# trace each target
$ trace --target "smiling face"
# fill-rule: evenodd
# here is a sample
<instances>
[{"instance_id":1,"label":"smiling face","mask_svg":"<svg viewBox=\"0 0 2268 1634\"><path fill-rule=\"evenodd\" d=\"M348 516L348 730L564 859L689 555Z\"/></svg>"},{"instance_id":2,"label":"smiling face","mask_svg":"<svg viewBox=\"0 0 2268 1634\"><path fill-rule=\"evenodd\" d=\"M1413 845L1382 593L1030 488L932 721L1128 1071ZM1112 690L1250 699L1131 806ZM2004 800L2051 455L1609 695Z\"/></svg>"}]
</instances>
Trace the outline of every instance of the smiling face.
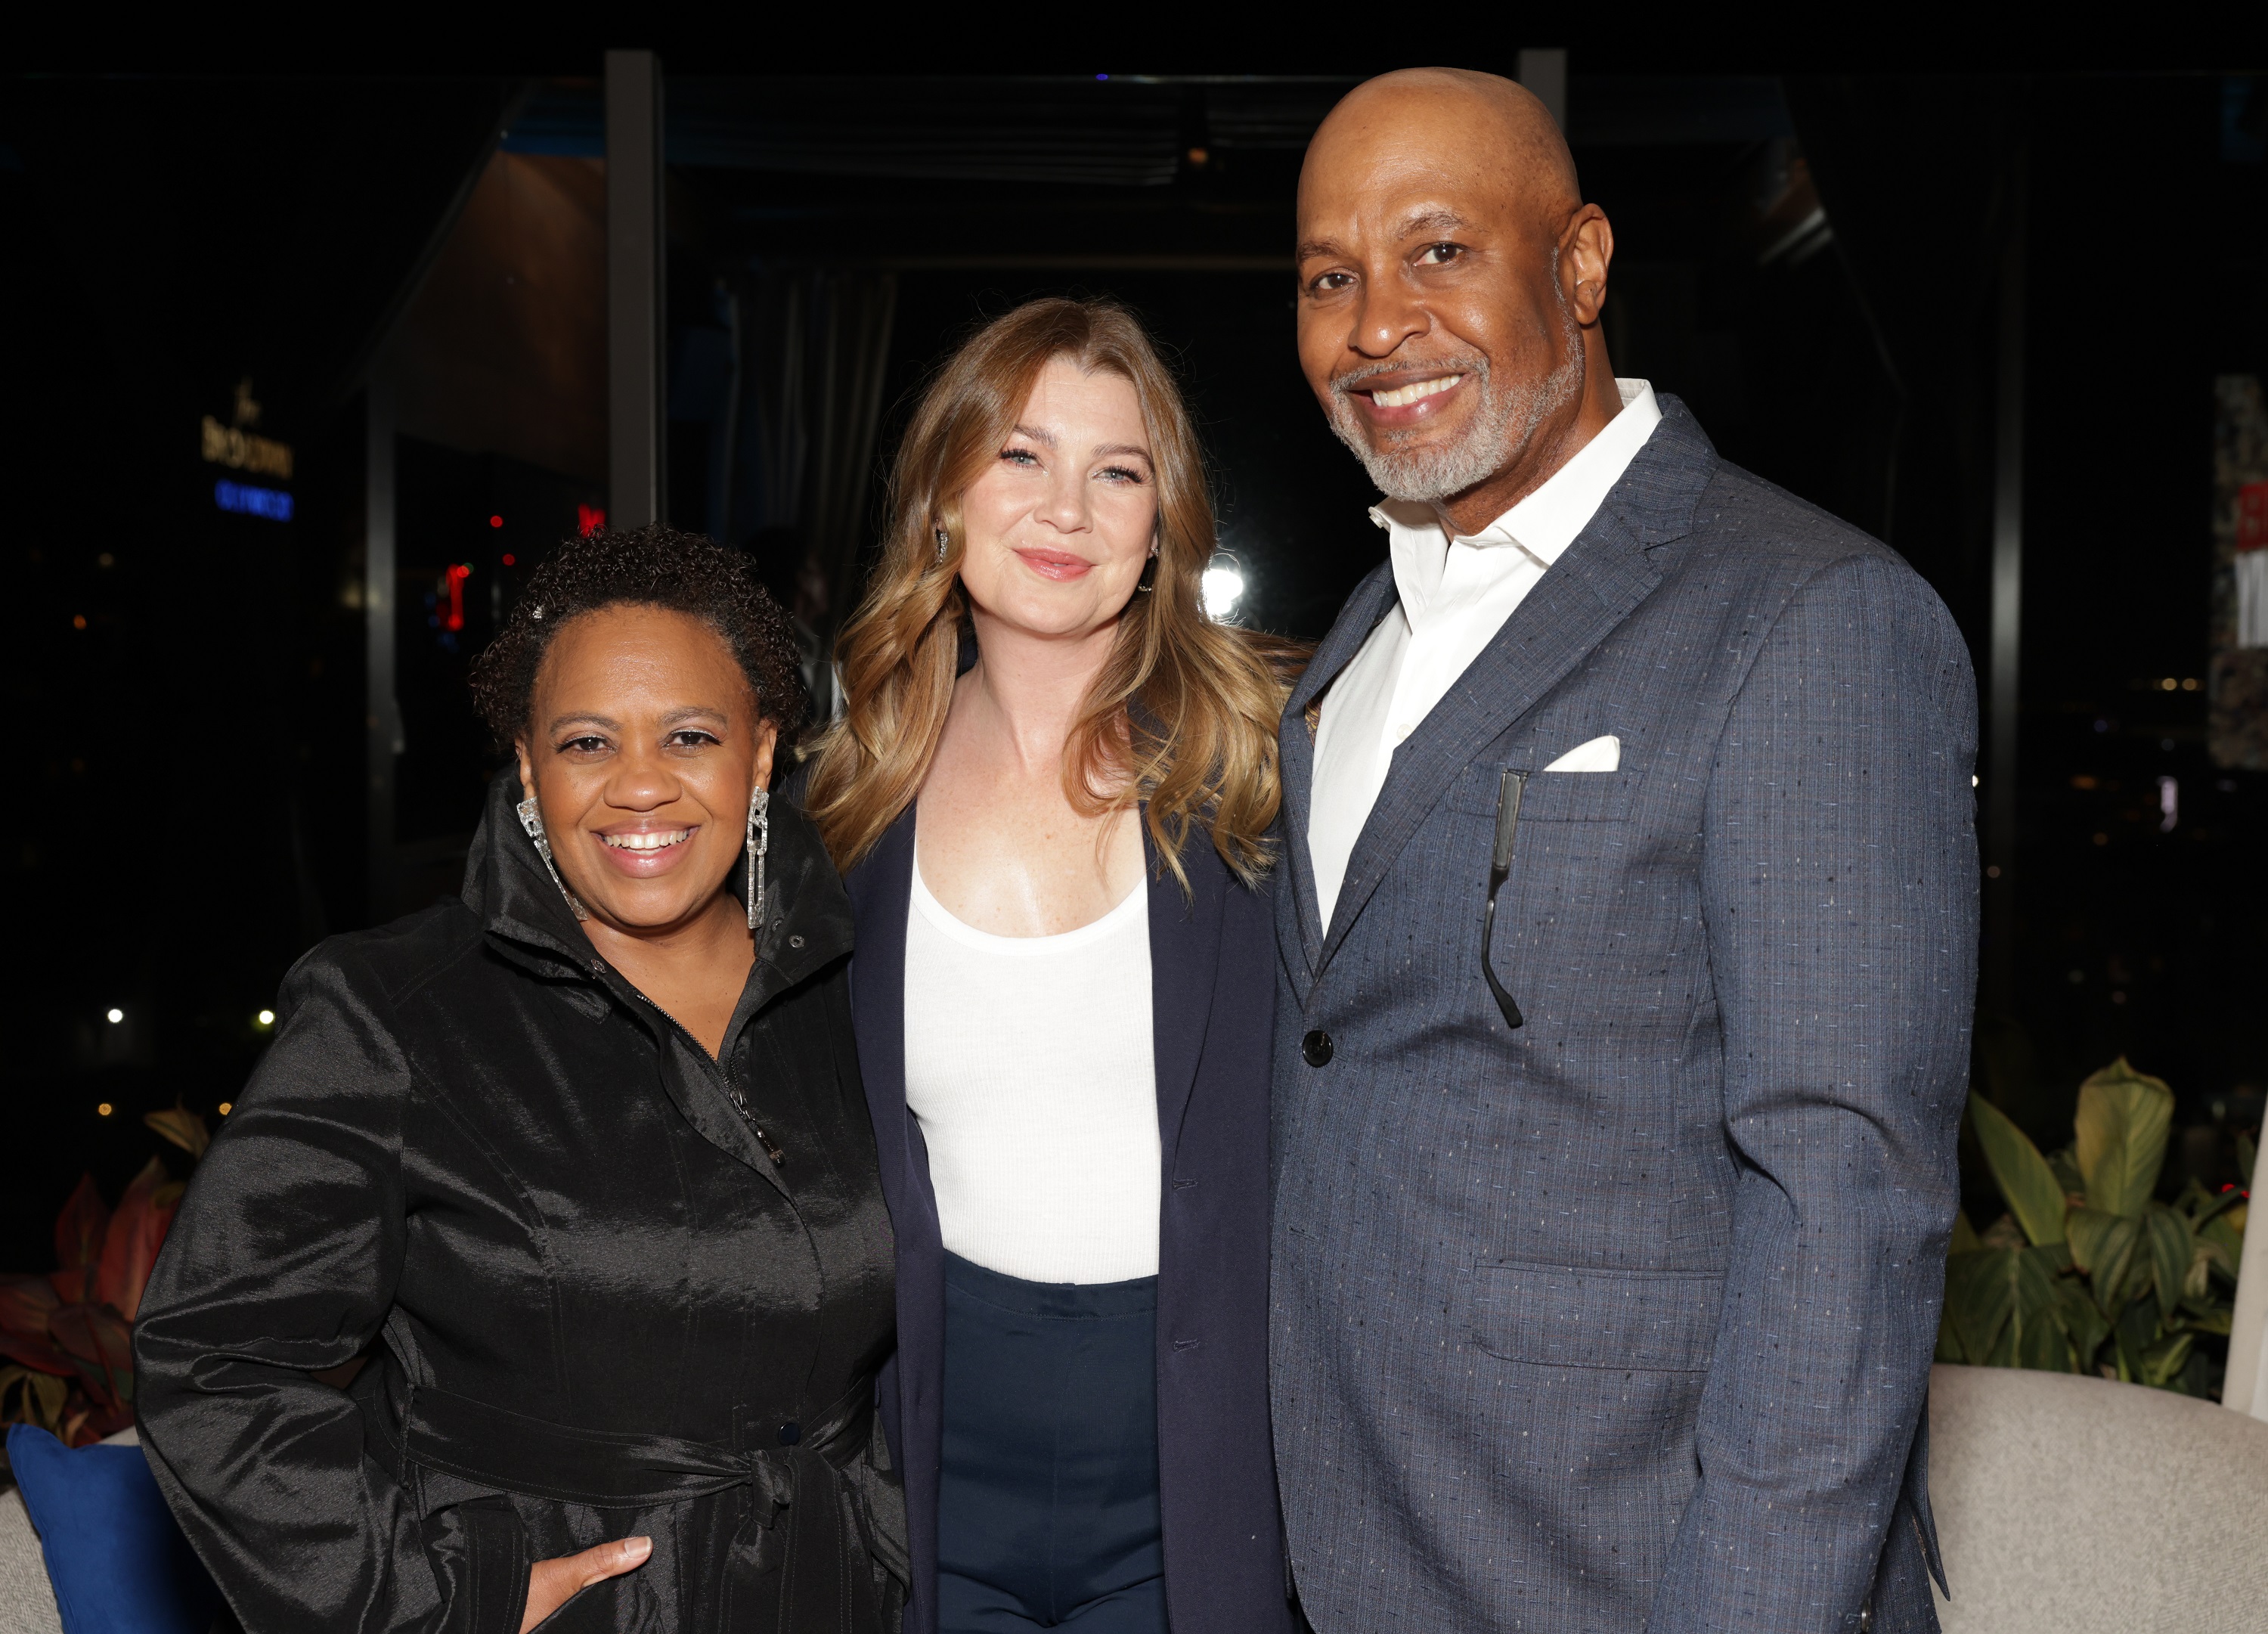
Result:
<instances>
[{"instance_id":1,"label":"smiling face","mask_svg":"<svg viewBox=\"0 0 2268 1634\"><path fill-rule=\"evenodd\" d=\"M740 912L721 894L742 849L751 792L769 780L777 727L761 716L754 689L720 634L701 619L664 608L620 604L577 616L554 637L538 672L527 730L517 745L523 790L537 799L556 865L567 885L600 922L628 935L648 935L684 928L705 912Z\"/></svg>"},{"instance_id":2,"label":"smiling face","mask_svg":"<svg viewBox=\"0 0 2268 1634\"><path fill-rule=\"evenodd\" d=\"M1480 524L1500 513L1565 457L1558 452L1589 399L1613 386L1594 333L1612 239L1601 211L1580 203L1564 145L1533 97L1491 77L1424 70L1370 82L1340 104L1310 144L1299 193L1299 342L1303 371L1335 429L1390 497L1438 502L1480 491Z\"/></svg>"},{"instance_id":3,"label":"smiling face","mask_svg":"<svg viewBox=\"0 0 2268 1634\"><path fill-rule=\"evenodd\" d=\"M1058 357L1045 365L998 453L961 494L961 511L965 540L960 573L983 640L988 622L1044 638L1084 638L1115 623L1131 598L1156 536L1158 509L1155 468L1139 401L1132 382L1113 372L1086 372L1071 359Z\"/></svg>"}]
</instances>

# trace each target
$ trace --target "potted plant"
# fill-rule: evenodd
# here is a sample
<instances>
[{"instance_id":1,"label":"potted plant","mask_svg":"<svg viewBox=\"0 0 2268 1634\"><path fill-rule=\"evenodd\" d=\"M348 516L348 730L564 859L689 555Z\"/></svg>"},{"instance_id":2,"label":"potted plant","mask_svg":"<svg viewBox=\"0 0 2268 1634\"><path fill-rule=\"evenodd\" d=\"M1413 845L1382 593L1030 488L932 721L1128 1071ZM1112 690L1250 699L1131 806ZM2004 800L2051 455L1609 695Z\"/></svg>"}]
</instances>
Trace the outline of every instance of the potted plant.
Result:
<instances>
[{"instance_id":1,"label":"potted plant","mask_svg":"<svg viewBox=\"0 0 2268 1634\"><path fill-rule=\"evenodd\" d=\"M2154 1197L2170 1131L2174 1097L2163 1081L2136 1072L2123 1057L2080 1086L2072 1145L2045 1156L2000 1109L1971 1093L1968 1114L2007 1211L1982 1234L1957 1215L1948 1262L1945 1304L1936 1355L1940 1361L2087 1373L2204 1396L2218 1394L2217 1369L2197 1344L2201 1336L2229 1335L2248 1194L2234 1187L2214 1196L2193 1180L2171 1205ZM2254 1148L2240 1140L2240 1167L2250 1184Z\"/></svg>"},{"instance_id":2,"label":"potted plant","mask_svg":"<svg viewBox=\"0 0 2268 1634\"><path fill-rule=\"evenodd\" d=\"M126 1189L114 1211L105 1203L90 1175L83 1176L57 1218L55 1233L58 1269L48 1274L0 1275L0 1423L29 1423L48 1431L70 1446L86 1445L132 1424L134 1390L131 1329L147 1281L184 1189L154 1156ZM210 1145L210 1131L202 1116L180 1108L145 1115L146 1124L197 1159Z\"/></svg>"}]
</instances>

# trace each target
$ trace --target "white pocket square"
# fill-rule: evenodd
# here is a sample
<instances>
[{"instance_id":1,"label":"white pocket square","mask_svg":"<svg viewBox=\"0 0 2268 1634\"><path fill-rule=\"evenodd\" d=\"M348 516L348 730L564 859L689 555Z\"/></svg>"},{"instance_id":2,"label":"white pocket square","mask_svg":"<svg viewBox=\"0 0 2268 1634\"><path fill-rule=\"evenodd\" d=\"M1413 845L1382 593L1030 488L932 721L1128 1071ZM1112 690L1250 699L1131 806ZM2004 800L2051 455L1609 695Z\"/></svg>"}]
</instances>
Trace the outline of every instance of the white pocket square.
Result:
<instances>
[{"instance_id":1,"label":"white pocket square","mask_svg":"<svg viewBox=\"0 0 2268 1634\"><path fill-rule=\"evenodd\" d=\"M1580 744L1543 769L1546 773L1591 773L1611 772L1618 769L1620 744L1617 736L1604 735Z\"/></svg>"}]
</instances>

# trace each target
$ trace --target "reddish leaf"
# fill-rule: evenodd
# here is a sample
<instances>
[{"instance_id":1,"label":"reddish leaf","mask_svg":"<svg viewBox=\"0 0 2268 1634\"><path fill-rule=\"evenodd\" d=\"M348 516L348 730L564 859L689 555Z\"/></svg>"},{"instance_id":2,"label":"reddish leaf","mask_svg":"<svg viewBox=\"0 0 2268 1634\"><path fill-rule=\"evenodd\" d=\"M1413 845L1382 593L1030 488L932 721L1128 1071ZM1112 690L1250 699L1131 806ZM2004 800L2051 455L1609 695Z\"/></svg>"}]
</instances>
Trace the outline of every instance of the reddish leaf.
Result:
<instances>
[{"instance_id":1,"label":"reddish leaf","mask_svg":"<svg viewBox=\"0 0 2268 1634\"><path fill-rule=\"evenodd\" d=\"M193 1159L201 1158L210 1145L211 1134L202 1115L188 1111L177 1104L173 1109L144 1115L144 1122L169 1141L188 1152Z\"/></svg>"},{"instance_id":2,"label":"reddish leaf","mask_svg":"<svg viewBox=\"0 0 2268 1634\"><path fill-rule=\"evenodd\" d=\"M77 1377L79 1371L70 1359L42 1341L0 1331L0 1356L41 1373L68 1378Z\"/></svg>"},{"instance_id":3,"label":"reddish leaf","mask_svg":"<svg viewBox=\"0 0 2268 1634\"><path fill-rule=\"evenodd\" d=\"M48 1278L42 1277L0 1276L0 1331L45 1339L49 1318L62 1302Z\"/></svg>"},{"instance_id":4,"label":"reddish leaf","mask_svg":"<svg viewBox=\"0 0 2268 1634\"><path fill-rule=\"evenodd\" d=\"M153 1202L155 1191L169 1183L163 1164L153 1157L126 1189L107 1232L93 1290L94 1301L112 1306L130 1322L136 1317L140 1299L174 1211Z\"/></svg>"},{"instance_id":5,"label":"reddish leaf","mask_svg":"<svg viewBox=\"0 0 2268 1634\"><path fill-rule=\"evenodd\" d=\"M48 1321L60 1304L48 1278L34 1277L0 1277L0 1354L42 1373L70 1377L77 1373L72 1363L52 1345Z\"/></svg>"},{"instance_id":6,"label":"reddish leaf","mask_svg":"<svg viewBox=\"0 0 2268 1634\"><path fill-rule=\"evenodd\" d=\"M77 1432L82 1439L73 1445L91 1445L135 1424L134 1411L130 1406L122 1405L111 1408L96 1407Z\"/></svg>"},{"instance_id":7,"label":"reddish leaf","mask_svg":"<svg viewBox=\"0 0 2268 1634\"><path fill-rule=\"evenodd\" d=\"M91 1174L85 1174L60 1213L55 1226L55 1243L59 1267L65 1271L90 1272L99 1261L110 1213L96 1189Z\"/></svg>"},{"instance_id":8,"label":"reddish leaf","mask_svg":"<svg viewBox=\"0 0 2268 1634\"><path fill-rule=\"evenodd\" d=\"M81 1378L99 1409L112 1409L132 1400L134 1381L129 1326L118 1313L105 1306L83 1303L61 1307L50 1319L49 1329L55 1345L76 1363Z\"/></svg>"},{"instance_id":9,"label":"reddish leaf","mask_svg":"<svg viewBox=\"0 0 2268 1634\"><path fill-rule=\"evenodd\" d=\"M54 1289L59 1304L79 1303L85 1297L86 1278L81 1270L73 1270L52 1272L46 1279Z\"/></svg>"}]
</instances>

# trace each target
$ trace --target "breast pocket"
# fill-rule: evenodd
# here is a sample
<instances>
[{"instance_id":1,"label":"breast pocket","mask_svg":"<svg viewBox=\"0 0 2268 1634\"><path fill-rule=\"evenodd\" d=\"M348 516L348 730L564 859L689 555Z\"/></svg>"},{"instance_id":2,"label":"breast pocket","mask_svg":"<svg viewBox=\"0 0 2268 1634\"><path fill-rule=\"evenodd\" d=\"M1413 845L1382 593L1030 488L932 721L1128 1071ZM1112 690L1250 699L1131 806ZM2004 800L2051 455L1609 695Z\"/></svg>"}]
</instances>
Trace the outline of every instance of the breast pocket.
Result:
<instances>
[{"instance_id":1,"label":"breast pocket","mask_svg":"<svg viewBox=\"0 0 2268 1634\"><path fill-rule=\"evenodd\" d=\"M1470 1277L1470 1341L1482 1351L1505 1360L1554 1366L1682 1373L1705 1372L1711 1362L1721 1297L1721 1277L1709 1273L1637 1272L1504 1262L1477 1265Z\"/></svg>"},{"instance_id":2,"label":"breast pocket","mask_svg":"<svg viewBox=\"0 0 2268 1634\"><path fill-rule=\"evenodd\" d=\"M1634 780L1628 771L1602 773L1543 772L1513 767L1523 776L1519 821L1523 831L1530 823L1615 822L1629 815ZM1448 804L1458 812L1493 818L1497 811L1506 767L1482 762L1468 767L1452 790Z\"/></svg>"}]
</instances>

